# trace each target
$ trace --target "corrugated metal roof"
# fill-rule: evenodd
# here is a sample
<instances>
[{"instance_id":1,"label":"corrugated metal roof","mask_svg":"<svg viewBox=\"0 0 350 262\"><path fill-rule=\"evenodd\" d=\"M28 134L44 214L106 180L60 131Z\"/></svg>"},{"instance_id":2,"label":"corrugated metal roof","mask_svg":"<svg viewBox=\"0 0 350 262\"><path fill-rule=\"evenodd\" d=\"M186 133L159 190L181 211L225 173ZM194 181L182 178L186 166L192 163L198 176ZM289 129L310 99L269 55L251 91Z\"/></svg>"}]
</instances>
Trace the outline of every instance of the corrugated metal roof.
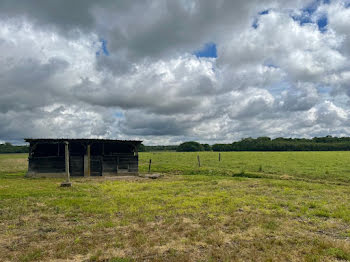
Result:
<instances>
[{"instance_id":1,"label":"corrugated metal roof","mask_svg":"<svg viewBox=\"0 0 350 262\"><path fill-rule=\"evenodd\" d=\"M70 142L74 141L79 142L111 142L130 143L135 143L137 144L143 142L140 140L125 140L107 139L87 138L25 138L24 140L27 142L63 142L67 141Z\"/></svg>"}]
</instances>

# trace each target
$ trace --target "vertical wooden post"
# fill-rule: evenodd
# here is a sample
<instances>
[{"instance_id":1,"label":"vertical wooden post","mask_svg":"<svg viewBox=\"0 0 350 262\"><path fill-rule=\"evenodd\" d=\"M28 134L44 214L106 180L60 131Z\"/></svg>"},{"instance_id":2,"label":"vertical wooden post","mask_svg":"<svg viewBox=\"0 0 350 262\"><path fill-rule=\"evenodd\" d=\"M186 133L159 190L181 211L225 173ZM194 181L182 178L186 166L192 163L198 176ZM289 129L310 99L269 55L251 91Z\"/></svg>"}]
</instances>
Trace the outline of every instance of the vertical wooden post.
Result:
<instances>
[{"instance_id":1,"label":"vertical wooden post","mask_svg":"<svg viewBox=\"0 0 350 262\"><path fill-rule=\"evenodd\" d=\"M150 158L149 162L149 166L148 170L149 174L151 170L151 165L152 161Z\"/></svg>"},{"instance_id":2,"label":"vertical wooden post","mask_svg":"<svg viewBox=\"0 0 350 262\"><path fill-rule=\"evenodd\" d=\"M66 178L66 182L70 182L70 178L69 163L69 156L70 158L69 151L69 143L67 142L65 142L65 164Z\"/></svg>"},{"instance_id":3,"label":"vertical wooden post","mask_svg":"<svg viewBox=\"0 0 350 262\"><path fill-rule=\"evenodd\" d=\"M66 181L61 183L61 187L70 187L71 185L70 179L69 162L69 143L67 140L65 143L65 167L66 177Z\"/></svg>"},{"instance_id":4,"label":"vertical wooden post","mask_svg":"<svg viewBox=\"0 0 350 262\"><path fill-rule=\"evenodd\" d=\"M219 151L219 163L221 160L221 153Z\"/></svg>"},{"instance_id":5,"label":"vertical wooden post","mask_svg":"<svg viewBox=\"0 0 350 262\"><path fill-rule=\"evenodd\" d=\"M89 176L90 178L91 174L91 146L90 143L87 147L87 161L88 169L87 176Z\"/></svg>"},{"instance_id":6,"label":"vertical wooden post","mask_svg":"<svg viewBox=\"0 0 350 262\"><path fill-rule=\"evenodd\" d=\"M201 166L200 163L200 158L198 154L197 156L198 164L199 168Z\"/></svg>"}]
</instances>

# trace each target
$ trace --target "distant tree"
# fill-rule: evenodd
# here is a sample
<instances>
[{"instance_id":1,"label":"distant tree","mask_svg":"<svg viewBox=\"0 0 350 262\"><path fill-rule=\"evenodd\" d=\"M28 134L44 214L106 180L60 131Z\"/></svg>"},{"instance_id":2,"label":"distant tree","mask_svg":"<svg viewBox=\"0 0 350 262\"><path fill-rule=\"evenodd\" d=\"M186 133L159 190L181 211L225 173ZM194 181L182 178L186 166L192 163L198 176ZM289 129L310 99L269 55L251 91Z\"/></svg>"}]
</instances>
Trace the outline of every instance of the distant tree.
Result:
<instances>
[{"instance_id":1,"label":"distant tree","mask_svg":"<svg viewBox=\"0 0 350 262\"><path fill-rule=\"evenodd\" d=\"M210 145L208 144L202 144L204 151L211 151L212 149Z\"/></svg>"},{"instance_id":2,"label":"distant tree","mask_svg":"<svg viewBox=\"0 0 350 262\"><path fill-rule=\"evenodd\" d=\"M212 150L215 151L219 152L222 151L236 151L234 150L233 150L233 146L230 144L215 144L212 146Z\"/></svg>"},{"instance_id":3,"label":"distant tree","mask_svg":"<svg viewBox=\"0 0 350 262\"><path fill-rule=\"evenodd\" d=\"M138 151L141 152L146 152L146 148L145 145L141 144L140 144L138 148Z\"/></svg>"},{"instance_id":4,"label":"distant tree","mask_svg":"<svg viewBox=\"0 0 350 262\"><path fill-rule=\"evenodd\" d=\"M200 143L193 141L188 141L190 142L185 142L179 145L177 149L178 152L190 152L203 151L204 149L204 148Z\"/></svg>"},{"instance_id":5,"label":"distant tree","mask_svg":"<svg viewBox=\"0 0 350 262\"><path fill-rule=\"evenodd\" d=\"M0 153L28 153L29 149L29 147L25 145L23 146L19 146L13 145L10 143L7 142L3 144L0 144Z\"/></svg>"},{"instance_id":6,"label":"distant tree","mask_svg":"<svg viewBox=\"0 0 350 262\"><path fill-rule=\"evenodd\" d=\"M259 137L255 140L260 141L265 141L266 142L267 141L271 141L271 138L269 137Z\"/></svg>"}]
</instances>

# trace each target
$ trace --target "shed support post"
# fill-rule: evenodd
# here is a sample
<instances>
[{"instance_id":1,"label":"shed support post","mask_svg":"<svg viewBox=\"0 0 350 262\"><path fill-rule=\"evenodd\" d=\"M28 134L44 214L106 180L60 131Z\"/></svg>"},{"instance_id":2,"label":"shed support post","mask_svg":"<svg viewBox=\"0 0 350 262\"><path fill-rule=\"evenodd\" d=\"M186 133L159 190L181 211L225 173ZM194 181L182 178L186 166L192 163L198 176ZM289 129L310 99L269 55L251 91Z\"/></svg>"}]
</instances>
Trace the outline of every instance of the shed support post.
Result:
<instances>
[{"instance_id":1,"label":"shed support post","mask_svg":"<svg viewBox=\"0 0 350 262\"><path fill-rule=\"evenodd\" d=\"M66 178L66 182L70 182L70 178L69 163L69 143L67 142L65 142L65 164Z\"/></svg>"},{"instance_id":2,"label":"shed support post","mask_svg":"<svg viewBox=\"0 0 350 262\"><path fill-rule=\"evenodd\" d=\"M90 178L91 174L91 147L90 143L87 147L87 151L88 163L88 175Z\"/></svg>"},{"instance_id":3,"label":"shed support post","mask_svg":"<svg viewBox=\"0 0 350 262\"><path fill-rule=\"evenodd\" d=\"M61 187L70 187L71 185L70 179L69 162L69 142L66 141L65 144L65 167L66 177L66 181L61 183Z\"/></svg>"},{"instance_id":4,"label":"shed support post","mask_svg":"<svg viewBox=\"0 0 350 262\"><path fill-rule=\"evenodd\" d=\"M87 151L85 155L84 156L84 176L86 177L90 177L91 173L91 149L90 145L87 145Z\"/></svg>"}]
</instances>

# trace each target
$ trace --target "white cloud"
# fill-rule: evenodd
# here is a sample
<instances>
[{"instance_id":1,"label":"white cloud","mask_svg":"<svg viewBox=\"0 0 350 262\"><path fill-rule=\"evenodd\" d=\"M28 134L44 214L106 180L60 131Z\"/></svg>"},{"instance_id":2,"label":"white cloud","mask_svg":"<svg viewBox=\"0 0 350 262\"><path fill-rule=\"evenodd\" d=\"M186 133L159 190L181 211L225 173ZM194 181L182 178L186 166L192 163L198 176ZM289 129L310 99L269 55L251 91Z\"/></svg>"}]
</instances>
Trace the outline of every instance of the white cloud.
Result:
<instances>
[{"instance_id":1,"label":"white cloud","mask_svg":"<svg viewBox=\"0 0 350 262\"><path fill-rule=\"evenodd\" d=\"M303 24L291 17L308 3L304 1L178 1L152 1L148 3L121 1L116 5L112 2L79 1L70 9L63 8L69 2L62 1L59 5L47 3L39 7L32 1L28 1L20 7L15 2L5 0L0 6L0 140L20 141L24 136L43 137L88 137L137 138L153 144L174 143L190 139L209 143L227 142L249 136L285 136L350 135L349 106L344 97L350 97L350 51L349 10L341 0L320 5L312 17L313 23ZM198 58L192 53L209 41L217 44L218 58ZM320 32L315 22L322 15L327 15L329 23L325 32ZM105 40L110 55L102 53L101 39ZM264 10L269 10L267 14L257 15ZM257 18L257 28L251 26Z\"/></svg>"}]
</instances>

